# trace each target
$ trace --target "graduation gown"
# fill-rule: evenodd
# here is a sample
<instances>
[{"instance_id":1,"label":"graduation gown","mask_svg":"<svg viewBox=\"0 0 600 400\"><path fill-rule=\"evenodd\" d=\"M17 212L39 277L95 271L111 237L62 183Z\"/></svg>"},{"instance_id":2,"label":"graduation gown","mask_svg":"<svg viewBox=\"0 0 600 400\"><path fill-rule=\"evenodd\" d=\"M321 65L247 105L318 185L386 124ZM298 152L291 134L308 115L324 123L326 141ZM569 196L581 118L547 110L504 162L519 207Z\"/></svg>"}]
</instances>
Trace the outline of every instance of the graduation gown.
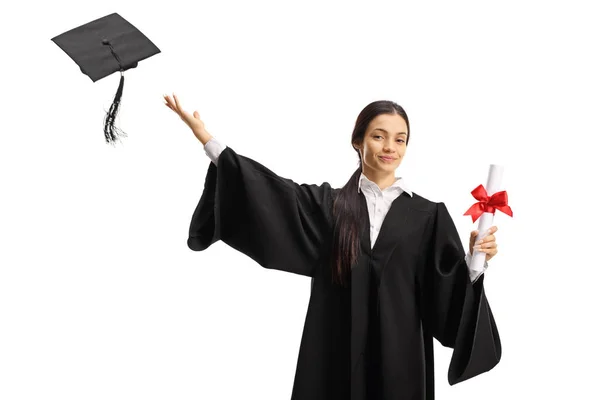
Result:
<instances>
[{"instance_id":1,"label":"graduation gown","mask_svg":"<svg viewBox=\"0 0 600 400\"><path fill-rule=\"evenodd\" d=\"M384 220L375 244L371 249L368 223L364 228L361 237L361 255L353 266L350 285L343 287L332 283L330 266L333 225L333 201L339 191L326 182L320 184L299 184L279 176L258 162L238 154L229 146L220 153L217 166L210 162L199 202L192 216L187 245L193 251L203 251L219 240L251 258L264 268L280 270L312 278L311 293L296 368L291 400L434 400L434 371L433 338L453 350L447 378L451 386L492 369L501 359L501 346L497 328L484 291L484 274L473 284L470 280L464 251L455 226L444 203L434 203L414 193L412 198L405 192L394 200ZM363 212L368 213L366 199L361 193Z\"/></svg>"}]
</instances>

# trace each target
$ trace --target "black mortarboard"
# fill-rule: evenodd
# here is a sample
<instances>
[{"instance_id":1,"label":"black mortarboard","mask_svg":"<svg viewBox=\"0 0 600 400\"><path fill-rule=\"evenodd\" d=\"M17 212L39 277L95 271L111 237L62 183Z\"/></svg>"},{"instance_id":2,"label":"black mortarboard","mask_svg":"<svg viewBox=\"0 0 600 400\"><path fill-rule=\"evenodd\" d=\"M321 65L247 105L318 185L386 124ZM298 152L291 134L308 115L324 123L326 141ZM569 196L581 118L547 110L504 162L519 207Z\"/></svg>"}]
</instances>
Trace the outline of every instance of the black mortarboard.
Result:
<instances>
[{"instance_id":1,"label":"black mortarboard","mask_svg":"<svg viewBox=\"0 0 600 400\"><path fill-rule=\"evenodd\" d=\"M121 72L120 84L112 104L105 118L104 125L104 132L107 143L113 143L117 138L117 134L127 135L114 126L123 90L124 80L124 71L137 67L138 62L157 54L161 51L141 32L117 13L113 13L68 31L53 38L52 41L71 57L80 68L83 73L87 75L95 82L117 71Z\"/></svg>"}]
</instances>

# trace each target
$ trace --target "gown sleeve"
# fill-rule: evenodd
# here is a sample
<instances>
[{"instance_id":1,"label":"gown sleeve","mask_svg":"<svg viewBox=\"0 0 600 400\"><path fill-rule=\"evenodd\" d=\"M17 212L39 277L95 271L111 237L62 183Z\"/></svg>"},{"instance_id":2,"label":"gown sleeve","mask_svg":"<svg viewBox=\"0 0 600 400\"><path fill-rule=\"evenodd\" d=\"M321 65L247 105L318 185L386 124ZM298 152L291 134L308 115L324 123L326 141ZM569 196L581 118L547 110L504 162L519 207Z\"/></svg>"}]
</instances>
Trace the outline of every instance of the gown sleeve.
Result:
<instances>
[{"instance_id":1,"label":"gown sleeve","mask_svg":"<svg viewBox=\"0 0 600 400\"><path fill-rule=\"evenodd\" d=\"M465 253L456 228L444 203L437 203L432 235L429 244L428 259L425 270L424 311L424 326L444 347L454 348L448 372L448 379L450 386L491 370L499 362L501 357L501 344L494 318L486 297L483 285L485 274L481 275L475 282L471 282L468 267L465 260Z\"/></svg>"},{"instance_id":2,"label":"gown sleeve","mask_svg":"<svg viewBox=\"0 0 600 400\"><path fill-rule=\"evenodd\" d=\"M279 176L258 162L238 154L229 145L220 153L216 166L212 161L209 165L202 194L191 220L187 244L192 251L203 251L219 240L251 258L264 268L280 270L306 276L313 276L321 259L329 225L329 210L331 206L331 186L326 182L320 185L308 184L298 184L291 180Z\"/></svg>"}]
</instances>

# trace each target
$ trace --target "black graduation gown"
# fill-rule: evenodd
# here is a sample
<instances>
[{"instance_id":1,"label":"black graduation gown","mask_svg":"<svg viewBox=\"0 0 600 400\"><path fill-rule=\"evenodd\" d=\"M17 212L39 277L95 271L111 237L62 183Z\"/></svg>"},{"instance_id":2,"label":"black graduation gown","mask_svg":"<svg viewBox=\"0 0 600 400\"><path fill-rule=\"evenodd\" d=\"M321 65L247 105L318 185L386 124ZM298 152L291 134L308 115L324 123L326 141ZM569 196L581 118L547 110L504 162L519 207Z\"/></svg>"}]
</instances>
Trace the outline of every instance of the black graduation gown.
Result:
<instances>
[{"instance_id":1,"label":"black graduation gown","mask_svg":"<svg viewBox=\"0 0 600 400\"><path fill-rule=\"evenodd\" d=\"M352 270L351 284L345 289L332 283L329 262L333 220L332 213L333 199L340 189L334 189L326 182L320 185L300 184L279 176L258 162L238 154L229 146L218 157L218 167L210 162L202 195L191 220L188 245L193 251L202 251L219 240L250 257L263 267L312 277L312 289L299 351L296 373L291 398L295 400L397 400L434 400L434 374L433 337L443 345L454 349L448 373L448 381L452 385L488 371L500 361L501 347L497 328L484 291L484 274L474 284L470 281L463 248L455 226L444 204L432 202L414 193L412 198L406 192L396 198L385 218L373 249L370 245L369 226L365 226L361 240L362 254ZM363 211L367 213L367 200L363 197Z\"/></svg>"}]
</instances>

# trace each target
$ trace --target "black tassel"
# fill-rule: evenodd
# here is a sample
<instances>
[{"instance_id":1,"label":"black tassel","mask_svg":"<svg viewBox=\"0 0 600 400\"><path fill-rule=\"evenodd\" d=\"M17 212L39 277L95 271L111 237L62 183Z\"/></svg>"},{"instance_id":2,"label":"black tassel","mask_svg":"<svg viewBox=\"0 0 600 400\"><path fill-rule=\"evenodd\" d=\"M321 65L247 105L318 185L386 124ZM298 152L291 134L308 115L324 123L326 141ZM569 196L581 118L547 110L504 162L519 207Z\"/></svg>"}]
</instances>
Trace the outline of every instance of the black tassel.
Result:
<instances>
[{"instance_id":1,"label":"black tassel","mask_svg":"<svg viewBox=\"0 0 600 400\"><path fill-rule=\"evenodd\" d=\"M128 135L115 126L115 121L119 110L121 98L122 97L124 82L124 74L121 70L121 76L119 86L116 93L112 104L109 110L106 115L104 122L104 133L106 142L113 145L120 135L121 136L125 137Z\"/></svg>"}]
</instances>

